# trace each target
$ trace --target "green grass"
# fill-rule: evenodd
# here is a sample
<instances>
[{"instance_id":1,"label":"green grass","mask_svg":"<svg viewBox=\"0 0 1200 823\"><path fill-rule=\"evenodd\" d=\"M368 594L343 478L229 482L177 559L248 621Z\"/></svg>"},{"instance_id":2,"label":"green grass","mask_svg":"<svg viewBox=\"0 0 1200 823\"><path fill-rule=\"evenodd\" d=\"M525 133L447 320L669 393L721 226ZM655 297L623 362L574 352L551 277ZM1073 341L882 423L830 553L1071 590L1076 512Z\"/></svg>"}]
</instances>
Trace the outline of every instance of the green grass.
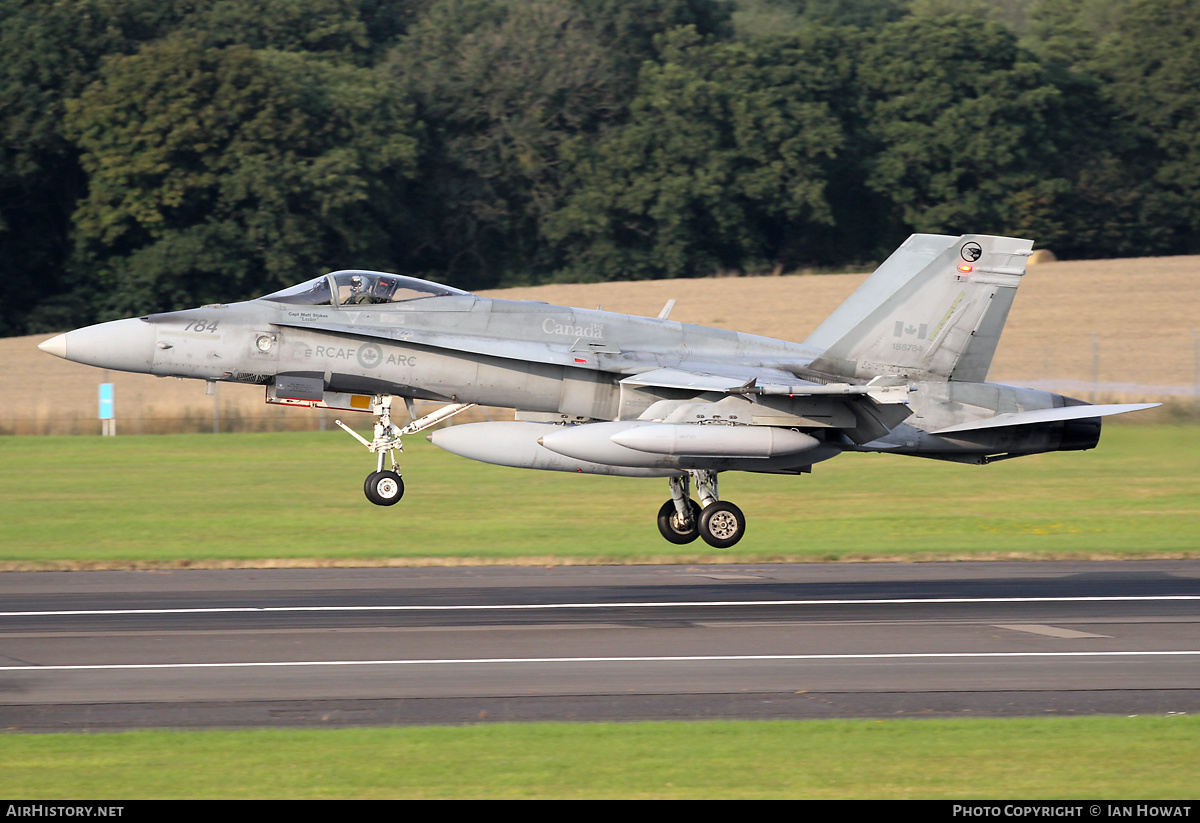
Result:
<instances>
[{"instance_id":1,"label":"green grass","mask_svg":"<svg viewBox=\"0 0 1200 823\"><path fill-rule=\"evenodd\" d=\"M677 548L660 539L653 518L667 494L665 481L523 471L465 461L413 437L403 461L407 490L404 501L390 509L371 506L362 496L361 483L374 460L340 432L267 434L0 438L0 562L9 568L66 565L172 565L295 559L307 562L659 562L881 559L1155 557L1200 555L1200 426L1107 425L1098 450L1042 455L978 467L883 455L844 455L800 477L732 473L721 475L721 496L738 504L749 517L748 535L736 548L719 553L700 542Z\"/></svg>"},{"instance_id":2,"label":"green grass","mask_svg":"<svg viewBox=\"0 0 1200 823\"><path fill-rule=\"evenodd\" d=\"M88 735L8 735L1 737L0 795L10 800L184 798L871 798L1012 799L1186 799L1200 796L1200 718L1178 717L845 721L799 721L603 724L539 724L433 728L211 732L140 732Z\"/></svg>"}]
</instances>

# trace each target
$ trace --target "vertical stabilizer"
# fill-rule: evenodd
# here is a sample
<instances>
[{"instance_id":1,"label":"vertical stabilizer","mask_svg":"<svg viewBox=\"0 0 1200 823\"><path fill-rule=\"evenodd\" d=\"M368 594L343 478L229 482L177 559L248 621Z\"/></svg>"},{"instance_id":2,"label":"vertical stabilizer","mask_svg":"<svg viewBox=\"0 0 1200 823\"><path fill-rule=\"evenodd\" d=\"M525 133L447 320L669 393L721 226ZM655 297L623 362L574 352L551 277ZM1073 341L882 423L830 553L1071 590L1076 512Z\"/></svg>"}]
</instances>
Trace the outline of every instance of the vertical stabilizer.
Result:
<instances>
[{"instance_id":1,"label":"vertical stabilizer","mask_svg":"<svg viewBox=\"0 0 1200 823\"><path fill-rule=\"evenodd\" d=\"M892 253L858 289L831 314L803 343L819 350L826 350L862 321L902 286L919 273L930 262L959 239L948 235L914 234Z\"/></svg>"},{"instance_id":2,"label":"vertical stabilizer","mask_svg":"<svg viewBox=\"0 0 1200 823\"><path fill-rule=\"evenodd\" d=\"M811 365L812 370L841 378L869 379L876 376L906 374L912 379L984 382L1032 247L1032 240L970 234L955 238L937 235L912 235L806 342L825 351Z\"/></svg>"}]
</instances>

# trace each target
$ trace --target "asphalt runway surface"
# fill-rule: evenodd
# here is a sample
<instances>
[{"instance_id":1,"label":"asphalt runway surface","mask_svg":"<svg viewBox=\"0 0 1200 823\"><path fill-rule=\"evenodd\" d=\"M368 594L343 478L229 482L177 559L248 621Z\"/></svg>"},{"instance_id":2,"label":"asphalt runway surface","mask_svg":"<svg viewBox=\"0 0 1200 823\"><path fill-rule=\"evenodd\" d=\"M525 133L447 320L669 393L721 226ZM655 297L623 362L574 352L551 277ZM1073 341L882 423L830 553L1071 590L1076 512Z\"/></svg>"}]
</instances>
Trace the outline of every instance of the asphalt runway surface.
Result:
<instances>
[{"instance_id":1,"label":"asphalt runway surface","mask_svg":"<svg viewBox=\"0 0 1200 823\"><path fill-rule=\"evenodd\" d=\"M442 724L503 721L1159 714L1200 711L1200 561L754 565L625 567L365 569L34 573L0 573L0 728L25 731L96 731L117 729Z\"/></svg>"}]
</instances>

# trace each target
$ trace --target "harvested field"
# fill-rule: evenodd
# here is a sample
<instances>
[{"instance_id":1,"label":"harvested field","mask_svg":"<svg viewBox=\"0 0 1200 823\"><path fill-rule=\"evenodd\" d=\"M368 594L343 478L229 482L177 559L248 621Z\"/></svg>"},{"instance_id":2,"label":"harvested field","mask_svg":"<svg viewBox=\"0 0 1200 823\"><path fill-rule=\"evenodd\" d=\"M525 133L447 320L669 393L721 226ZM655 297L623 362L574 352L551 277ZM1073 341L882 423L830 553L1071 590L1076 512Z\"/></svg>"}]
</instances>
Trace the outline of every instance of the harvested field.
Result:
<instances>
[{"instance_id":1,"label":"harvested field","mask_svg":"<svg viewBox=\"0 0 1200 823\"><path fill-rule=\"evenodd\" d=\"M1049 389L1095 401L1157 401L1171 403L1181 413L1192 412L1196 374L1196 338L1200 324L1200 256L1096 261L1063 261L1034 264L1021 285L989 378L994 381ZM0 339L0 433L96 433L97 384L106 380L115 383L119 432L208 431L213 427L214 398L205 396L203 383L95 370L38 352L35 345L51 335ZM678 300L670 319L798 341L802 340L866 278L865 274L801 275L554 285L482 292L484 296L534 300L641 315L655 316L669 298ZM225 384L218 391L221 430L271 430L332 427L333 412L269 407L262 402L262 388Z\"/></svg>"}]
</instances>

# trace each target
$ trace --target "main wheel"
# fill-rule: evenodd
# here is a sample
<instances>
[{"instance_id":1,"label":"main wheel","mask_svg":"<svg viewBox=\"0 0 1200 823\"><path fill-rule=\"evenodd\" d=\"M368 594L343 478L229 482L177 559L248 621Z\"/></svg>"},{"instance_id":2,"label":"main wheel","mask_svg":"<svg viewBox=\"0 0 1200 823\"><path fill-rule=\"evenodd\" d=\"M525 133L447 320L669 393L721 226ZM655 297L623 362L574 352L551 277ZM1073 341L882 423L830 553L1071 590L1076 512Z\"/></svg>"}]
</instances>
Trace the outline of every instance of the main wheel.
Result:
<instances>
[{"instance_id":1,"label":"main wheel","mask_svg":"<svg viewBox=\"0 0 1200 823\"><path fill-rule=\"evenodd\" d=\"M729 502L715 502L703 509L699 521L699 533L707 543L715 548L722 549L732 547L744 536L746 525L745 517L738 507Z\"/></svg>"},{"instance_id":2,"label":"main wheel","mask_svg":"<svg viewBox=\"0 0 1200 823\"><path fill-rule=\"evenodd\" d=\"M387 470L370 473L364 483L364 491L368 500L376 505L385 506L395 505L401 499L404 493L404 485L400 475L393 471Z\"/></svg>"},{"instance_id":3,"label":"main wheel","mask_svg":"<svg viewBox=\"0 0 1200 823\"><path fill-rule=\"evenodd\" d=\"M660 508L657 521L660 532L665 539L672 543L682 545L694 541L699 535L700 505L689 498L688 503L691 515L690 527L682 529L677 526L677 513L675 504L673 500L669 500Z\"/></svg>"}]
</instances>

